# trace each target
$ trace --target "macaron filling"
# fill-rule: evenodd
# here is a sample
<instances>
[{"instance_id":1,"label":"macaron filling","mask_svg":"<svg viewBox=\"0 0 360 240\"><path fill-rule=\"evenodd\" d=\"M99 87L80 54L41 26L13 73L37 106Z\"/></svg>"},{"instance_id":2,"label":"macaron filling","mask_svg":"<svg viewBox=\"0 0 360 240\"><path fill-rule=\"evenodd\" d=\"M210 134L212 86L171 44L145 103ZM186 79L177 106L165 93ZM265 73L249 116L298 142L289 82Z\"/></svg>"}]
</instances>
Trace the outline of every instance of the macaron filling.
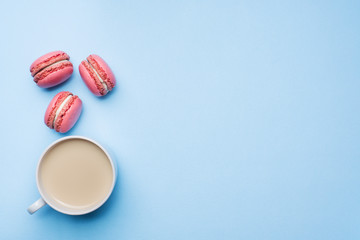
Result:
<instances>
[{"instance_id":1,"label":"macaron filling","mask_svg":"<svg viewBox=\"0 0 360 240\"><path fill-rule=\"evenodd\" d=\"M110 91L109 90L107 84L105 82L100 76L96 70L90 62L86 59L86 60L89 64L89 65L92 69L101 83L103 85L106 92L106 93Z\"/></svg>"},{"instance_id":2,"label":"macaron filling","mask_svg":"<svg viewBox=\"0 0 360 240\"><path fill-rule=\"evenodd\" d=\"M52 124L52 128L54 128L55 124L56 121L61 111L69 100L74 96L71 94L68 96L67 96L58 108L55 114L54 120L53 120Z\"/></svg>"},{"instance_id":3,"label":"macaron filling","mask_svg":"<svg viewBox=\"0 0 360 240\"><path fill-rule=\"evenodd\" d=\"M53 63L41 69L37 72L34 74L34 77L35 79L36 75L47 69L52 67L53 65L64 62L68 62L68 61L66 58L65 60L61 60Z\"/></svg>"},{"instance_id":4,"label":"macaron filling","mask_svg":"<svg viewBox=\"0 0 360 240\"><path fill-rule=\"evenodd\" d=\"M33 76L37 73L39 72L46 67L56 62L58 62L62 60L68 60L71 58L65 52L61 51L54 51L56 52L51 52L42 56L33 62L31 66L30 67L31 76Z\"/></svg>"}]
</instances>

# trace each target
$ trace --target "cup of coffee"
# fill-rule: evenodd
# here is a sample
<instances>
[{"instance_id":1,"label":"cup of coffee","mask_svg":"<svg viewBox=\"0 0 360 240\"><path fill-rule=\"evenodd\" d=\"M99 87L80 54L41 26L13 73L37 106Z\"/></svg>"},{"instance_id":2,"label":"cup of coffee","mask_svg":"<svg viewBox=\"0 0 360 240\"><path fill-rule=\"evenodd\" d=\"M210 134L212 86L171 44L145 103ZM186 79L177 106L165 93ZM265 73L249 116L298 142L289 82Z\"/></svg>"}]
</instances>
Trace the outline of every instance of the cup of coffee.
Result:
<instances>
[{"instance_id":1,"label":"cup of coffee","mask_svg":"<svg viewBox=\"0 0 360 240\"><path fill-rule=\"evenodd\" d=\"M36 182L41 198L35 202L27 209L30 214L32 214L47 204L54 209L62 213L72 215L81 215L89 213L97 209L104 204L111 194L115 185L117 172L115 163L105 149L95 141L85 137L79 136L68 136L60 139L52 143L44 152L40 158L37 168L36 175Z\"/></svg>"}]
</instances>

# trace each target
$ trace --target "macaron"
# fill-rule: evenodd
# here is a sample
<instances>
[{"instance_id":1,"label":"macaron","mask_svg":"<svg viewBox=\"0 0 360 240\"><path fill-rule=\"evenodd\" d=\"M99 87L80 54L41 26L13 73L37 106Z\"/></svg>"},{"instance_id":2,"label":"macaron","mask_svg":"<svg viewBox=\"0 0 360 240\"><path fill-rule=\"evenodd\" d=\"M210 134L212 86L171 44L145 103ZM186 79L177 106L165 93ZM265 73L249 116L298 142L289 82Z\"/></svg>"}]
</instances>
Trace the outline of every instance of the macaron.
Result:
<instances>
[{"instance_id":1,"label":"macaron","mask_svg":"<svg viewBox=\"0 0 360 240\"><path fill-rule=\"evenodd\" d=\"M78 119L81 113L82 109L82 101L78 96L74 95L70 92L66 91L62 91L55 95L49 104L45 113L44 121L47 126L51 129L55 129L56 132L64 133L70 130L74 126Z\"/></svg>"},{"instance_id":2,"label":"macaron","mask_svg":"<svg viewBox=\"0 0 360 240\"><path fill-rule=\"evenodd\" d=\"M102 58L97 55L91 54L84 60L83 60L79 66L79 71L82 78L85 83L89 89L94 95L99 96L103 96L110 92L114 88L116 84L115 76L110 68L106 62Z\"/></svg>"},{"instance_id":3,"label":"macaron","mask_svg":"<svg viewBox=\"0 0 360 240\"><path fill-rule=\"evenodd\" d=\"M33 62L30 67L30 71L34 81L39 87L46 88L52 87L57 85L65 81L70 77L73 72L73 66L69 59L70 59L69 55L62 51L55 51L46 54L40 57Z\"/></svg>"}]
</instances>

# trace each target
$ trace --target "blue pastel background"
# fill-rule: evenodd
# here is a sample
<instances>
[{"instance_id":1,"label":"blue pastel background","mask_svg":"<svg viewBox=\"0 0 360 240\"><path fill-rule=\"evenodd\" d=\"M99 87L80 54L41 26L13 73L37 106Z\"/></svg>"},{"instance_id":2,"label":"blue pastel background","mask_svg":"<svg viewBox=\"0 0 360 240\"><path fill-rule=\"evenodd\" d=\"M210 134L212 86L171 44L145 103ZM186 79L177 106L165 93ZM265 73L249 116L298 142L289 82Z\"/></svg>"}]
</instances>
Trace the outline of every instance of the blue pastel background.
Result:
<instances>
[{"instance_id":1,"label":"blue pastel background","mask_svg":"<svg viewBox=\"0 0 360 240\"><path fill-rule=\"evenodd\" d=\"M186 240L292 239L360 239L360 94L360 1L228 1L56 1L1 1L0 6L0 58L2 90L0 95L1 117L0 131L1 157L0 177L1 191L0 218L0 239L117 239ZM35 181L35 170L42 151L53 141L67 135L81 135L95 139L108 149L119 164L119 180L111 199L95 213L78 217L63 215L46 206L31 217L25 209L39 197ZM63 50L69 54L75 67L74 75L64 84L48 90L37 88L30 75L29 66L39 56L53 50ZM43 116L50 99L61 90L69 90L81 97L84 103L83 113L76 126L68 134L59 134L44 126ZM80 78L77 67L81 61L91 53L99 54L108 62L117 77L118 85L107 97L99 98L92 95Z\"/></svg>"}]
</instances>

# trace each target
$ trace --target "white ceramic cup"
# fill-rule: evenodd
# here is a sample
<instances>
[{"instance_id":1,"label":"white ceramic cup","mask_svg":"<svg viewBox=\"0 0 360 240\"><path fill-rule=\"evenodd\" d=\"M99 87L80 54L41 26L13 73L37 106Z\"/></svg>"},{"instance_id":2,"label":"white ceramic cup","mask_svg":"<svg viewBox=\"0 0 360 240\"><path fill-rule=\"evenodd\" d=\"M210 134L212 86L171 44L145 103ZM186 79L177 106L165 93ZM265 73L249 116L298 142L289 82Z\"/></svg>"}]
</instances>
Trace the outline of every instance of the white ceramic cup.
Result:
<instances>
[{"instance_id":1,"label":"white ceramic cup","mask_svg":"<svg viewBox=\"0 0 360 240\"><path fill-rule=\"evenodd\" d=\"M38 163L36 174L36 180L37 186L41 196L42 197L32 204L27 210L31 214L32 214L47 204L51 207L59 212L70 215L81 215L89 213L96 210L103 205L110 196L114 188L116 181L117 173L117 169L116 164L111 158L107 151L98 143L91 139L81 136L70 136L59 139L48 146L46 150L42 154ZM83 209L79 209L69 208L65 206L61 205L57 202L46 195L46 191L40 183L39 174L39 170L41 163L44 158L45 154L51 149L55 147L60 143L64 141L70 139L80 139L88 141L94 144L100 148L106 155L110 163L111 163L113 178L112 186L104 199L96 205L89 208Z\"/></svg>"}]
</instances>

